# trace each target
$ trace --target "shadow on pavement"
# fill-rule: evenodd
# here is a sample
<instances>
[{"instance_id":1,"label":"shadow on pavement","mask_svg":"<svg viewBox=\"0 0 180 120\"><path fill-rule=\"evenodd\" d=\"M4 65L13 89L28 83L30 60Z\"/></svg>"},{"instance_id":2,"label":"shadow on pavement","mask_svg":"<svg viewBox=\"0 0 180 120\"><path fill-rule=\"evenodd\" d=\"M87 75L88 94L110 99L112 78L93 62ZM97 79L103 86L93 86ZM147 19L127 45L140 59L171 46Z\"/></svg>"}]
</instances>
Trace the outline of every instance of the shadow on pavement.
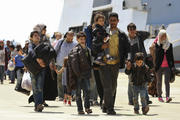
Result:
<instances>
[{"instance_id":1,"label":"shadow on pavement","mask_svg":"<svg viewBox=\"0 0 180 120\"><path fill-rule=\"evenodd\" d=\"M168 104L180 104L180 102L171 102Z\"/></svg>"},{"instance_id":2,"label":"shadow on pavement","mask_svg":"<svg viewBox=\"0 0 180 120\"><path fill-rule=\"evenodd\" d=\"M49 107L45 107L48 108L59 108L61 106L47 106ZM19 106L22 107L35 107L33 106Z\"/></svg>"},{"instance_id":3,"label":"shadow on pavement","mask_svg":"<svg viewBox=\"0 0 180 120\"><path fill-rule=\"evenodd\" d=\"M112 116L116 117L117 115L117 117L122 116L137 116L133 114L121 114L117 113L116 115L110 115L104 114L107 116Z\"/></svg>"},{"instance_id":4,"label":"shadow on pavement","mask_svg":"<svg viewBox=\"0 0 180 120\"><path fill-rule=\"evenodd\" d=\"M113 110L118 111L131 111L128 109L120 109L116 108Z\"/></svg>"},{"instance_id":5,"label":"shadow on pavement","mask_svg":"<svg viewBox=\"0 0 180 120\"><path fill-rule=\"evenodd\" d=\"M35 107L33 106L19 106L22 107Z\"/></svg>"},{"instance_id":6,"label":"shadow on pavement","mask_svg":"<svg viewBox=\"0 0 180 120\"><path fill-rule=\"evenodd\" d=\"M95 114L91 113L93 114L89 114L79 115L78 113L76 114L72 114L70 115L77 116L85 116L83 117L92 116L101 116L99 114Z\"/></svg>"},{"instance_id":7,"label":"shadow on pavement","mask_svg":"<svg viewBox=\"0 0 180 120\"><path fill-rule=\"evenodd\" d=\"M160 107L160 105L149 105L149 107Z\"/></svg>"},{"instance_id":8,"label":"shadow on pavement","mask_svg":"<svg viewBox=\"0 0 180 120\"><path fill-rule=\"evenodd\" d=\"M148 115L144 115L147 116L157 116L159 114L146 114Z\"/></svg>"},{"instance_id":9,"label":"shadow on pavement","mask_svg":"<svg viewBox=\"0 0 180 120\"><path fill-rule=\"evenodd\" d=\"M47 111L43 111L41 112L31 112L29 113L34 113L47 114L64 114L64 112L51 112Z\"/></svg>"}]
</instances>

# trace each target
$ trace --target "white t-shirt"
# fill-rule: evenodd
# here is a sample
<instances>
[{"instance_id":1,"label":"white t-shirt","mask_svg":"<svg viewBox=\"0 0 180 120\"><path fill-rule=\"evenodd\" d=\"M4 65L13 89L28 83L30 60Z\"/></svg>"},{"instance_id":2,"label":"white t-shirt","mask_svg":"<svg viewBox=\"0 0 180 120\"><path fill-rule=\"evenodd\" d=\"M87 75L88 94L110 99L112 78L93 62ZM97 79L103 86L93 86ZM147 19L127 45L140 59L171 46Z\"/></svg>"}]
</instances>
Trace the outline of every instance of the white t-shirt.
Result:
<instances>
[{"instance_id":1,"label":"white t-shirt","mask_svg":"<svg viewBox=\"0 0 180 120\"><path fill-rule=\"evenodd\" d=\"M14 50L12 51L11 52L11 59L15 58L15 56L19 53L15 50Z\"/></svg>"}]
</instances>

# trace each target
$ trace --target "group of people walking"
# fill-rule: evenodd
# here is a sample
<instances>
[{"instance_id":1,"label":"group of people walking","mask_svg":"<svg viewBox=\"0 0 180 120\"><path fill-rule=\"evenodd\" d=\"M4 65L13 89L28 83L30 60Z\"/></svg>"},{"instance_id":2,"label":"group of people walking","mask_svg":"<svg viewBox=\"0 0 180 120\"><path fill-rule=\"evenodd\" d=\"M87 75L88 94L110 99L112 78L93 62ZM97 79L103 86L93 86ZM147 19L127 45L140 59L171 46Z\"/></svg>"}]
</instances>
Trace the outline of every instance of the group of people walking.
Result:
<instances>
[{"instance_id":1,"label":"group of people walking","mask_svg":"<svg viewBox=\"0 0 180 120\"><path fill-rule=\"evenodd\" d=\"M22 90L17 89L20 85L22 80L22 70L25 64L25 70L29 71L31 76L33 96L28 99L35 102L35 111L40 112L47 106L44 100L55 100L56 96L58 96L58 100L71 105L72 96L76 96L76 101L78 114L85 114L85 112L89 114L93 112L90 107L93 103L97 103L97 92L100 99L100 105L103 113L107 113L109 115L116 115L114 108L117 90L117 82L119 70L125 68L125 72L128 76L129 81L128 84L128 105L134 105L134 113L139 115L139 107L138 98L140 93L142 108L142 112L144 115L148 113L149 109L148 104L153 104L149 99L148 90L148 86L152 81L152 73L157 79L157 93L159 102L164 102L162 95L162 75L165 74L166 101L167 103L171 101L170 92L170 87L171 71L174 67L173 51L171 42L169 42L168 35L164 29L160 31L157 37L151 47L151 57L153 58L151 66L146 62L147 54L145 49L144 42L150 35L150 33L145 31L137 31L135 23L131 23L127 26L128 36L118 28L119 17L117 13L110 13L108 17L109 27L105 29L104 27L105 17L102 13L96 13L93 24L76 34L76 42L73 38L75 33L69 30L63 37L59 32L55 33L55 40L51 43L46 34L46 26L38 24L34 28L30 35L30 43L25 57L22 56L23 50L22 48L17 48L18 53L15 58L16 71L17 75L17 82L16 90L22 92ZM8 59L7 52L3 47L2 41L0 41L0 53L2 57L0 59L0 72L4 72L6 59ZM23 93L30 94L29 92L24 90ZM1 82L3 74L0 75ZM84 101L84 110L83 107L82 101ZM83 97L81 96L81 92L83 93Z\"/></svg>"}]
</instances>

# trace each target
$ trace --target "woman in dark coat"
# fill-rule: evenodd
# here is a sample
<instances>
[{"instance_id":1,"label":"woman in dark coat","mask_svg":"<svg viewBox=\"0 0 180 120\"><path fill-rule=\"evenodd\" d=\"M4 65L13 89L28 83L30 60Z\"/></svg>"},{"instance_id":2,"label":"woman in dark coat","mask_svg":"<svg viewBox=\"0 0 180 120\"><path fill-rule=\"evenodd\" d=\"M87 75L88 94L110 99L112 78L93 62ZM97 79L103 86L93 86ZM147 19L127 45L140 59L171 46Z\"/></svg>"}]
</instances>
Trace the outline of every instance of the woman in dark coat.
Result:
<instances>
[{"instance_id":1,"label":"woman in dark coat","mask_svg":"<svg viewBox=\"0 0 180 120\"><path fill-rule=\"evenodd\" d=\"M167 103L173 100L170 97L170 84L169 84L171 73L172 68L174 68L174 63L173 48L171 43L169 42L168 37L168 36L165 30L160 30L159 34L158 35L158 39L156 44L155 45L155 68L157 80L157 89L158 99L160 102L164 102L163 98L162 97L162 77L163 73L165 77L165 81L166 97L166 101Z\"/></svg>"}]
</instances>

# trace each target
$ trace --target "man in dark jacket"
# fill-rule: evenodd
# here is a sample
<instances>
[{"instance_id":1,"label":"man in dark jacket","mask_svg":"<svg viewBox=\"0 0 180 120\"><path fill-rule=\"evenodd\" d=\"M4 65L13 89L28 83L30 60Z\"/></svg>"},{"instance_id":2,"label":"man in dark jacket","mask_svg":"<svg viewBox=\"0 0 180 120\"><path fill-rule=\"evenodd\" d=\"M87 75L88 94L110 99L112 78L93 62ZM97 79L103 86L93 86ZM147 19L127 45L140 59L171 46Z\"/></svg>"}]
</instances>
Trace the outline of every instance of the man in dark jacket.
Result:
<instances>
[{"instance_id":1,"label":"man in dark jacket","mask_svg":"<svg viewBox=\"0 0 180 120\"><path fill-rule=\"evenodd\" d=\"M93 68L94 78L92 75L92 79L90 83L90 99L91 105L98 104L97 97L97 92L100 98L100 105L102 108L103 96L103 89L102 84L100 78L100 76L98 66L100 65L93 63ZM92 49L92 44L93 36L92 31L93 33L93 29L95 29L96 21L94 18L94 23L91 25L87 26L84 31L85 31L87 37L86 38L86 44L88 48ZM95 19L97 15L102 13L97 13L95 17Z\"/></svg>"},{"instance_id":2,"label":"man in dark jacket","mask_svg":"<svg viewBox=\"0 0 180 120\"><path fill-rule=\"evenodd\" d=\"M97 55L96 53L100 52L104 49L108 48L109 46L110 55L115 58L113 64L107 64L103 66L100 66L100 70L101 80L104 90L104 101L103 112L105 112L110 115L115 115L116 113L114 110L114 106L116 93L117 83L117 79L119 71L119 68L124 68L125 62L126 57L127 57L129 45L128 43L128 39L126 34L118 29L117 27L118 21L119 23L118 14L116 13L111 13L109 16L110 30L109 28L108 32L110 35L110 39L108 44L98 45L97 44L93 42L92 47L93 47L92 52L95 58Z\"/></svg>"},{"instance_id":3,"label":"man in dark jacket","mask_svg":"<svg viewBox=\"0 0 180 120\"><path fill-rule=\"evenodd\" d=\"M46 66L43 60L39 58L35 59L31 59L33 60L37 60L36 61L42 69L40 70L38 74L31 74L32 83L33 95L35 103L35 111L40 112L42 112L43 108L43 90L45 75L45 68ZM30 35L32 42L30 45L29 49L29 53L28 54L33 56L33 58L35 58L35 54L36 56L34 49L35 47L39 45L40 39L40 37L38 31L32 31ZM25 65L26 67L26 64Z\"/></svg>"},{"instance_id":4,"label":"man in dark jacket","mask_svg":"<svg viewBox=\"0 0 180 120\"><path fill-rule=\"evenodd\" d=\"M128 33L129 33L128 35L130 47L129 61L130 60L133 64L135 55L138 52L142 52L144 54L144 58L146 58L147 54L144 46L144 40L146 40L150 35L150 33L145 31L137 31L136 29L136 25L134 23L130 23L127 27ZM128 91L128 93L129 105L133 105L133 97L132 84L129 78ZM148 102L148 104L153 102L149 101L149 98L147 90L146 92L146 98Z\"/></svg>"}]
</instances>

